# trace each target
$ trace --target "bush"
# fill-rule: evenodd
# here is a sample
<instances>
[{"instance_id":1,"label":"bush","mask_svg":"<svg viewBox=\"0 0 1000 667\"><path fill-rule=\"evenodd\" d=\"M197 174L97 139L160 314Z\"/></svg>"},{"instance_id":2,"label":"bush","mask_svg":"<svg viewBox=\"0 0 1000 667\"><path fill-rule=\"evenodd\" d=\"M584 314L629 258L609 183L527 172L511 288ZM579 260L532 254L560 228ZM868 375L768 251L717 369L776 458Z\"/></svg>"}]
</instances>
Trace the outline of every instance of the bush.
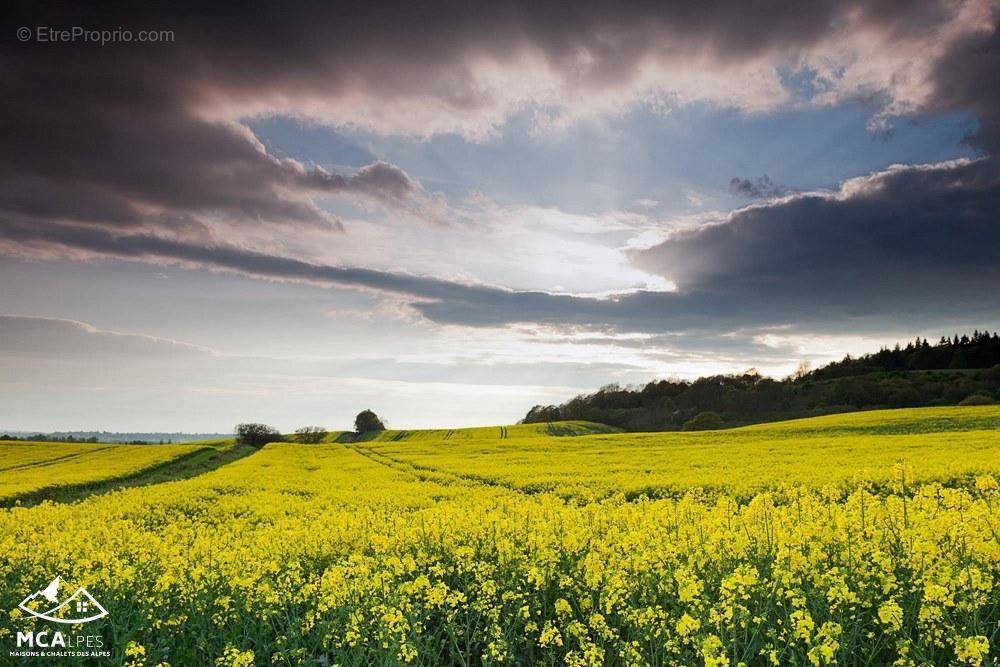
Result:
<instances>
[{"instance_id":1,"label":"bush","mask_svg":"<svg viewBox=\"0 0 1000 667\"><path fill-rule=\"evenodd\" d=\"M271 442L280 442L283 438L279 431L268 425L257 423L241 423L235 427L237 444L248 445L259 448Z\"/></svg>"},{"instance_id":2,"label":"bush","mask_svg":"<svg viewBox=\"0 0 1000 667\"><path fill-rule=\"evenodd\" d=\"M386 430L386 427L380 418L372 411L366 409L357 415L355 421L355 430L358 434Z\"/></svg>"},{"instance_id":3,"label":"bush","mask_svg":"<svg viewBox=\"0 0 1000 667\"><path fill-rule=\"evenodd\" d=\"M326 437L328 433L325 428L316 426L304 426L295 431L297 441L304 444L317 444L322 442Z\"/></svg>"},{"instance_id":4,"label":"bush","mask_svg":"<svg viewBox=\"0 0 1000 667\"><path fill-rule=\"evenodd\" d=\"M722 416L715 412L709 411L704 411L683 423L683 431L715 430L723 428L725 424Z\"/></svg>"},{"instance_id":5,"label":"bush","mask_svg":"<svg viewBox=\"0 0 1000 667\"><path fill-rule=\"evenodd\" d=\"M978 394L973 394L968 396L957 404L960 406L976 406L995 405L996 401L989 396Z\"/></svg>"}]
</instances>

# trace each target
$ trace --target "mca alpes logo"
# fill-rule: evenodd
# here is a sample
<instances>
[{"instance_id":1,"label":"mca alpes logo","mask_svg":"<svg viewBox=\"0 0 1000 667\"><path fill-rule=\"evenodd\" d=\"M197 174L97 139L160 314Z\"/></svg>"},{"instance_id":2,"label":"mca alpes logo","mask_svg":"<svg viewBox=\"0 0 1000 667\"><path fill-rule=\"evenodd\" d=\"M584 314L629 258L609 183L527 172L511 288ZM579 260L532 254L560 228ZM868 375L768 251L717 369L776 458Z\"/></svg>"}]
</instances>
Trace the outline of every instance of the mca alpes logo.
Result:
<instances>
[{"instance_id":1,"label":"mca alpes logo","mask_svg":"<svg viewBox=\"0 0 1000 667\"><path fill-rule=\"evenodd\" d=\"M23 611L37 618L55 623L70 624L78 624L93 621L107 616L109 612L82 586L74 588L62 580L61 576L56 576L47 586L27 596L18 606Z\"/></svg>"}]
</instances>

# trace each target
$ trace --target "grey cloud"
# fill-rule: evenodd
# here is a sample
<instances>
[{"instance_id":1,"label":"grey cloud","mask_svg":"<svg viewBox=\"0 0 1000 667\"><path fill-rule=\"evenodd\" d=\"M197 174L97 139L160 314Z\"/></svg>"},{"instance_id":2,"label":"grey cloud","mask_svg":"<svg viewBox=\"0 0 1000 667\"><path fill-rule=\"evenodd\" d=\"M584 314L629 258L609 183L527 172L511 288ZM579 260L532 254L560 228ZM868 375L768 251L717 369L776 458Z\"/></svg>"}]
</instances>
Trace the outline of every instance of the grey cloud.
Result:
<instances>
[{"instance_id":1,"label":"grey cloud","mask_svg":"<svg viewBox=\"0 0 1000 667\"><path fill-rule=\"evenodd\" d=\"M729 181L729 189L731 193L742 197L754 199L765 199L783 196L789 192L788 188L773 181L770 177L766 175L753 179L734 177Z\"/></svg>"},{"instance_id":2,"label":"grey cloud","mask_svg":"<svg viewBox=\"0 0 1000 667\"><path fill-rule=\"evenodd\" d=\"M1000 209L1000 170L993 158L923 167L900 167L853 180L834 193L805 193L735 211L726 221L676 233L660 245L630 254L634 265L676 282L676 293L640 291L600 299L535 291L520 291L354 267L327 266L225 245L199 245L142 234L115 234L106 230L75 226L0 225L0 243L83 250L102 257L170 263L240 273L257 278L369 289L402 296L421 316L441 324L488 327L527 323L651 333L731 330L794 323L801 327L893 318L898 325L911 320L967 321L971 317L995 317L1000 303L1000 228L995 212Z\"/></svg>"},{"instance_id":3,"label":"grey cloud","mask_svg":"<svg viewBox=\"0 0 1000 667\"><path fill-rule=\"evenodd\" d=\"M40 253L58 253L68 250L88 253L92 257L141 261L239 273L253 278L365 289L409 297L411 307L433 322L466 326L502 326L519 322L590 326L605 322L624 329L646 330L663 326L666 314L675 326L684 326L714 309L715 298L696 299L700 305L685 312L672 307L679 299L673 295L639 292L612 299L600 299L507 289L355 267L340 267L310 263L302 260L248 250L231 245L192 244L148 234L118 234L102 228L60 225L43 226L7 223L0 226L0 248L31 247Z\"/></svg>"},{"instance_id":4,"label":"grey cloud","mask_svg":"<svg viewBox=\"0 0 1000 667\"><path fill-rule=\"evenodd\" d=\"M105 229L79 226L57 225L40 226L8 223L0 226L0 248L6 243L9 249L21 244L37 248L40 252L66 250L84 251L96 257L165 263L214 270L230 271L257 278L304 282L327 286L332 285L370 289L422 299L461 300L492 300L498 302L515 293L496 288L469 285L431 278L352 267L338 267L311 263L297 259L247 250L233 245L192 244L148 234L117 234Z\"/></svg>"},{"instance_id":5,"label":"grey cloud","mask_svg":"<svg viewBox=\"0 0 1000 667\"><path fill-rule=\"evenodd\" d=\"M362 167L353 175L330 174L319 169L310 171L303 181L315 186L317 191L346 194L370 199L383 205L396 212L405 212L425 221L444 224L446 220L446 207L444 202L425 193L421 185L400 168L384 161L378 160Z\"/></svg>"},{"instance_id":6,"label":"grey cloud","mask_svg":"<svg viewBox=\"0 0 1000 667\"><path fill-rule=\"evenodd\" d=\"M967 313L994 314L999 298L991 287L1000 281L1000 170L994 158L969 163L923 167L901 167L850 181L838 193L798 195L778 202L740 209L721 223L677 233L662 244L631 255L636 266L669 277L683 293L703 292L728 295L743 303L735 312L753 309L769 313L772 322L791 321L795 313L834 321L877 314L887 318L921 314L926 318Z\"/></svg>"},{"instance_id":7,"label":"grey cloud","mask_svg":"<svg viewBox=\"0 0 1000 667\"><path fill-rule=\"evenodd\" d=\"M401 200L419 190L419 186L401 169L382 161L378 161L361 168L351 181L359 191L369 193L374 196L385 197Z\"/></svg>"},{"instance_id":8,"label":"grey cloud","mask_svg":"<svg viewBox=\"0 0 1000 667\"><path fill-rule=\"evenodd\" d=\"M997 81L997 73L1000 69L1000 30L997 25L998 19L994 17L994 30L987 34L978 34L956 42L934 65L933 82L935 89L927 109L931 111L946 111L954 109L972 109L979 119L980 129L967 141L995 155L1000 151L1000 85Z\"/></svg>"},{"instance_id":9,"label":"grey cloud","mask_svg":"<svg viewBox=\"0 0 1000 667\"><path fill-rule=\"evenodd\" d=\"M97 360L108 358L119 360L130 357L139 359L166 358L175 361L184 358L203 360L214 355L211 350L187 343L159 337L115 332L101 330L87 323L68 319L0 314L0 357L9 356L20 358L58 358L73 357Z\"/></svg>"},{"instance_id":10,"label":"grey cloud","mask_svg":"<svg viewBox=\"0 0 1000 667\"><path fill-rule=\"evenodd\" d=\"M410 2L368 3L308 3L290 11L278 4L256 4L252 11L233 4L173 3L85 6L17 2L8 8L9 25L149 28L173 30L176 41L154 44L18 43L8 39L0 49L5 112L0 120L0 209L9 217L40 224L72 222L185 234L204 240L210 231L198 222L207 215L242 224L307 224L337 230L341 223L311 202L317 192L361 196L403 213L442 223L444 207L399 168L377 162L350 176L329 174L266 155L244 127L233 126L232 119L278 111L322 116L331 103L351 111L347 123L379 115L398 120L412 115L417 102L458 124L479 110L495 108L495 122L510 111L478 77L477 64L512 65L529 53L538 59L537 65L581 98L628 84L651 58L696 54L711 67L725 68L769 54L784 54L793 61L797 51L830 38L837 26L851 25L902 40L937 35L955 16L953 4L937 0L903 3L821 1L766 7L730 0L706 3L577 3L570 12L557 2L470 3L445 9ZM996 35L958 43L939 64L934 109L973 108L984 118L983 141L993 130ZM173 221L188 219L191 228L178 230ZM441 127L429 131L461 131L461 127Z\"/></svg>"},{"instance_id":11,"label":"grey cloud","mask_svg":"<svg viewBox=\"0 0 1000 667\"><path fill-rule=\"evenodd\" d=\"M511 290L364 269L324 266L220 243L204 220L211 215L236 224L292 224L335 228L340 224L311 201L314 194L360 196L401 212L440 221L441 205L398 167L377 162L352 175L332 174L268 156L248 131L230 120L288 105L305 114L332 102L356 101L359 112L405 115L419 99L453 119L499 104L477 79L472 63L508 64L527 53L538 55L541 67L584 97L632 79L649 56L669 51L704 55L709 67L725 67L769 53L790 54L828 38L845 21L898 40L939 33L953 15L951 3L814 2L765 7L729 0L707 3L578 3L569 13L563 4L544 2L482 3L436 11L416 3L318 3L294 12L258 4L252 11L225 5L143 3L132 8L16 5L9 10L10 25L75 25L173 29L176 43L114 45L3 43L4 114L0 115L0 242L7 252L81 252L99 256L240 272L257 278L352 286L410 296L414 310L439 323L494 327L520 322L586 326L607 325L626 331L696 330L733 322L743 326L874 315L903 318L928 309L939 315L996 312L998 182L994 158L959 167L905 168L878 175L835 197L805 194L739 211L723 223L676 235L658 247L632 255L636 265L677 281L677 293L638 292L604 300ZM998 38L996 30L958 39L934 64L928 111L974 110L981 121L976 143L988 153L1000 146L1000 103L996 81Z\"/></svg>"},{"instance_id":12,"label":"grey cloud","mask_svg":"<svg viewBox=\"0 0 1000 667\"><path fill-rule=\"evenodd\" d=\"M438 217L419 184L398 167L377 161L352 174L335 174L269 155L246 127L197 107L198 91L210 90L204 63L189 58L209 43L194 46L195 30L176 29L178 43L150 45L4 44L0 49L5 65L0 81L5 91L5 111L0 120L0 210L6 218L42 224L67 222L146 231L203 240L209 236L208 220L236 227L270 225L306 226L335 231L342 228L341 222L312 202L315 195L351 196L417 216L431 210ZM89 25L116 20L113 14L80 16L26 5L20 23L31 26L47 18L46 24ZM169 21L154 10L149 17L134 16L132 25L168 27L184 20ZM224 49L225 34L219 34L213 48Z\"/></svg>"},{"instance_id":13,"label":"grey cloud","mask_svg":"<svg viewBox=\"0 0 1000 667\"><path fill-rule=\"evenodd\" d=\"M398 167L377 161L352 175L332 174L288 160L278 160L260 151L250 135L230 125L209 122L182 114L148 113L122 122L98 99L94 103L96 117L83 131L58 129L67 121L54 115L45 123L46 109L34 109L37 99L19 110L16 103L8 106L8 120L0 122L3 133L0 148L0 211L39 222L67 221L121 228L148 228L176 234L189 232L176 223L180 219L214 218L237 225L303 225L334 230L343 229L339 221L313 203L311 197L318 194L345 195L371 200L391 209L420 215L425 197L420 186ZM87 91L75 99L67 95L65 105L86 104ZM101 137L102 143L94 144L94 136Z\"/></svg>"},{"instance_id":14,"label":"grey cloud","mask_svg":"<svg viewBox=\"0 0 1000 667\"><path fill-rule=\"evenodd\" d=\"M43 221L66 220L119 227L159 227L157 215L213 215L241 222L304 223L335 228L339 223L309 201L310 175L288 161L278 161L261 152L248 135L232 125L210 122L186 115L169 99L162 108L150 108L139 99L121 100L103 90L94 90L88 79L47 72L24 71L31 84L49 91L44 98L15 94L0 125L3 137L0 141L0 207L8 213ZM137 93L125 93L125 98L134 98ZM15 90L25 82L12 83Z\"/></svg>"}]
</instances>

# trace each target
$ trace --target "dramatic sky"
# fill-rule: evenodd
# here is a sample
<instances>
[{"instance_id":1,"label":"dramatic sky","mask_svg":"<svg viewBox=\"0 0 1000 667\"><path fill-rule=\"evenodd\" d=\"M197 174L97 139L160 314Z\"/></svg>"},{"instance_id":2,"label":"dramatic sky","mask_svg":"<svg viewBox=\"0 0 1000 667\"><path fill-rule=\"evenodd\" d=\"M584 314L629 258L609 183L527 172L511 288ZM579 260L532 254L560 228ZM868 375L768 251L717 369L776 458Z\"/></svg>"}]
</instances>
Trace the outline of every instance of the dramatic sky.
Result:
<instances>
[{"instance_id":1,"label":"dramatic sky","mask_svg":"<svg viewBox=\"0 0 1000 667\"><path fill-rule=\"evenodd\" d=\"M14 2L0 52L0 429L227 430L237 421L260 420L287 430L307 423L347 428L357 410L371 407L397 427L511 423L536 403L554 403L610 382L629 383L757 368L772 376L913 337L1000 326L1000 1L972 0L640 3L530 1L475 3L361 2L101 5L102 9ZM116 32L54 39L73 27ZM170 31L153 44L138 37L147 30Z\"/></svg>"}]
</instances>

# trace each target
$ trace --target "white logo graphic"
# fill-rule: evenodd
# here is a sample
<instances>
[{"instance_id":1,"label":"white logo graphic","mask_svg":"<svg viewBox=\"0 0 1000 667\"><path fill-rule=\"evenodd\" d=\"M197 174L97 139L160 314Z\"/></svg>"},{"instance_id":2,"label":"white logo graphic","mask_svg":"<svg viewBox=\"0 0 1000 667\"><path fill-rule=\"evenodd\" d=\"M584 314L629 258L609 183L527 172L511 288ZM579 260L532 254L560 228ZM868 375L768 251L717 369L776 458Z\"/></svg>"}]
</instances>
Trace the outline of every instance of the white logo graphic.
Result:
<instances>
[{"instance_id":1,"label":"white logo graphic","mask_svg":"<svg viewBox=\"0 0 1000 667\"><path fill-rule=\"evenodd\" d=\"M71 594L64 597L60 595L62 588L66 593L71 588L58 576L44 588L28 596L18 605L20 609L35 617L56 623L71 624L85 623L108 616L107 610L81 585Z\"/></svg>"}]
</instances>

